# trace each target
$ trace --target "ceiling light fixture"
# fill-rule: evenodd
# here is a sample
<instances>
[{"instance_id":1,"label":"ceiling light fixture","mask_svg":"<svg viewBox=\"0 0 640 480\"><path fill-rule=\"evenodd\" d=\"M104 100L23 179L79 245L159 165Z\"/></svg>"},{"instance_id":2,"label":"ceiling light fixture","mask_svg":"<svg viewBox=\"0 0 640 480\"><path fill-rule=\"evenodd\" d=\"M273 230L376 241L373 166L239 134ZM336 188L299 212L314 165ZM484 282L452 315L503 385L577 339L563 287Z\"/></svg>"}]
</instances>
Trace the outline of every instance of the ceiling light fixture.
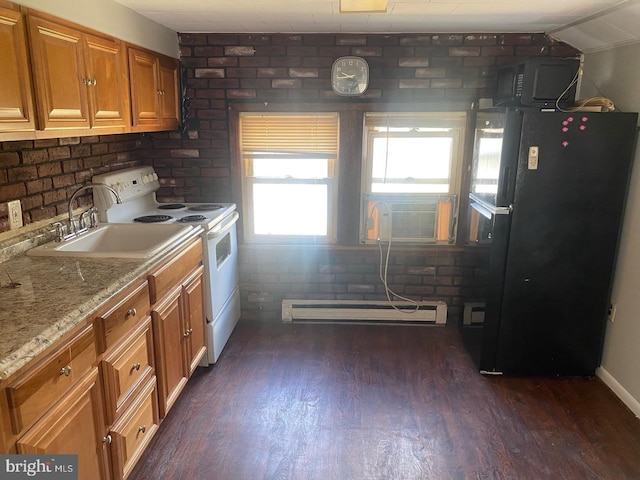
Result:
<instances>
[{"instance_id":1,"label":"ceiling light fixture","mask_svg":"<svg viewBox=\"0 0 640 480\"><path fill-rule=\"evenodd\" d=\"M388 0L340 0L340 13L386 13L387 9Z\"/></svg>"}]
</instances>

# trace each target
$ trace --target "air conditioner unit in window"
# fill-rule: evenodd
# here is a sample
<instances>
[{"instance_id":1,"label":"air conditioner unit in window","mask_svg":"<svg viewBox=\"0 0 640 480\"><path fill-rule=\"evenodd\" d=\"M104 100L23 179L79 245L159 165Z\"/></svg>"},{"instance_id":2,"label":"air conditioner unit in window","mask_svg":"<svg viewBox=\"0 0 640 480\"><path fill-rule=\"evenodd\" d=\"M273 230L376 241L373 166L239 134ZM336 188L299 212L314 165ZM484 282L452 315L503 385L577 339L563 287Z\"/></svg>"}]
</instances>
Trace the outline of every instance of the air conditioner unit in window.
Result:
<instances>
[{"instance_id":1,"label":"air conditioner unit in window","mask_svg":"<svg viewBox=\"0 0 640 480\"><path fill-rule=\"evenodd\" d=\"M365 244L380 241L386 242L390 241L404 243L422 243L453 242L456 216L456 195L440 195L436 194L417 197L398 197L368 196L365 202L366 211L362 237Z\"/></svg>"}]
</instances>

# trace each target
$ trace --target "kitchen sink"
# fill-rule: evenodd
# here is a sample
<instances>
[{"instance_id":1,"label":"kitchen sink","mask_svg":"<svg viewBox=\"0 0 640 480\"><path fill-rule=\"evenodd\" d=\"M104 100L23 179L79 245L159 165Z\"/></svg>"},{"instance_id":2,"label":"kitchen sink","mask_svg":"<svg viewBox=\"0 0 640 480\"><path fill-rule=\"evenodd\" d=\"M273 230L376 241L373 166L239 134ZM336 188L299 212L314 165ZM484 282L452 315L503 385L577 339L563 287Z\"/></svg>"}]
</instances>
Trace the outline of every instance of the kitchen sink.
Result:
<instances>
[{"instance_id":1,"label":"kitchen sink","mask_svg":"<svg viewBox=\"0 0 640 480\"><path fill-rule=\"evenodd\" d=\"M168 224L127 224L107 223L99 226L71 239L63 241L53 241L27 251L28 256L57 256L95 258L150 258L169 249L189 236L194 227L190 225Z\"/></svg>"}]
</instances>

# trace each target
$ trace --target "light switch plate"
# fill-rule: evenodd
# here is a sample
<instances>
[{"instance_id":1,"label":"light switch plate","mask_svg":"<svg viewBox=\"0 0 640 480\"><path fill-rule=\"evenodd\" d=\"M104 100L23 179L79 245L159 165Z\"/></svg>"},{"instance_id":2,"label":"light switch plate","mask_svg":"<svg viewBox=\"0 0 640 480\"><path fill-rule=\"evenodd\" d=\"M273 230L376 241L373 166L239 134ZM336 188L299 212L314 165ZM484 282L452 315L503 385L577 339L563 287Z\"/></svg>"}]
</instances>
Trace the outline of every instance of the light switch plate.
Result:
<instances>
[{"instance_id":1,"label":"light switch plate","mask_svg":"<svg viewBox=\"0 0 640 480\"><path fill-rule=\"evenodd\" d=\"M21 204L19 200L15 200L7 203L8 207L8 220L10 229L14 229L22 227L23 225L22 213Z\"/></svg>"}]
</instances>

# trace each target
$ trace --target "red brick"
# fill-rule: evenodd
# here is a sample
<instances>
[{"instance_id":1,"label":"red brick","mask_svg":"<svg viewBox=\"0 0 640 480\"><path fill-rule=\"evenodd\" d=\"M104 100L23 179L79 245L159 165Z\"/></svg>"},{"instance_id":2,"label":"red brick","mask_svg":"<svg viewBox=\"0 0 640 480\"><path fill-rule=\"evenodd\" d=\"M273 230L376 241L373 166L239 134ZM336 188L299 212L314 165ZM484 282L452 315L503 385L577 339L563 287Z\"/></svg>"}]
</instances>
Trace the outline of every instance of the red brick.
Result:
<instances>
[{"instance_id":1,"label":"red brick","mask_svg":"<svg viewBox=\"0 0 640 480\"><path fill-rule=\"evenodd\" d=\"M18 152L0 152L0 168L4 168L16 166L20 165L20 158ZM27 163L29 162L24 162Z\"/></svg>"},{"instance_id":2,"label":"red brick","mask_svg":"<svg viewBox=\"0 0 640 480\"><path fill-rule=\"evenodd\" d=\"M38 172L36 166L25 166L23 167L17 167L9 168L7 172L8 174L8 181L12 183L23 182L21 181L32 180L38 178Z\"/></svg>"}]
</instances>

